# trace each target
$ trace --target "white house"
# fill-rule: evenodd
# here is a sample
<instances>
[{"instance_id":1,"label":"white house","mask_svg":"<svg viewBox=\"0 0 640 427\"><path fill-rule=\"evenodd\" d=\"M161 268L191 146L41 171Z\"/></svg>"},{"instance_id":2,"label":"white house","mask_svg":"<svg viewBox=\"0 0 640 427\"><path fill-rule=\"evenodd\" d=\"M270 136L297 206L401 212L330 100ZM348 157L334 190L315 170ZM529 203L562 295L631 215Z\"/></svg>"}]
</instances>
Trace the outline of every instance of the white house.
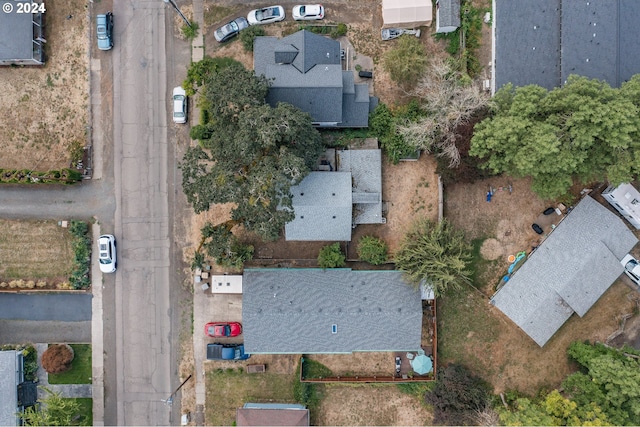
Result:
<instances>
[{"instance_id":1,"label":"white house","mask_svg":"<svg viewBox=\"0 0 640 427\"><path fill-rule=\"evenodd\" d=\"M622 215L637 229L640 229L640 192L629 183L623 183L616 187L614 186L608 186L602 193L603 197Z\"/></svg>"}]
</instances>

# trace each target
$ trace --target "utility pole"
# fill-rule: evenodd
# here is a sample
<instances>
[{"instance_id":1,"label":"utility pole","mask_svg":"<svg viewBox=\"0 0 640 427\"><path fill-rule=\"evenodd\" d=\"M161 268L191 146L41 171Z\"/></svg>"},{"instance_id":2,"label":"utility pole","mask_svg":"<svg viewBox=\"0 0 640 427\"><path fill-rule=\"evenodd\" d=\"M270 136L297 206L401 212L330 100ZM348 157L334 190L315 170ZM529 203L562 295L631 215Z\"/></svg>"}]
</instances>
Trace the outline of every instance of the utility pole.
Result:
<instances>
[{"instance_id":1,"label":"utility pole","mask_svg":"<svg viewBox=\"0 0 640 427\"><path fill-rule=\"evenodd\" d=\"M174 0L163 0L164 2L172 5L185 22L189 27L192 27L191 23L188 20L185 16L180 10Z\"/></svg>"},{"instance_id":2,"label":"utility pole","mask_svg":"<svg viewBox=\"0 0 640 427\"><path fill-rule=\"evenodd\" d=\"M169 397L169 398L165 400L163 398L161 401L169 406L171 406L173 402L173 398L177 393L186 383L192 376L192 374L187 377Z\"/></svg>"}]
</instances>

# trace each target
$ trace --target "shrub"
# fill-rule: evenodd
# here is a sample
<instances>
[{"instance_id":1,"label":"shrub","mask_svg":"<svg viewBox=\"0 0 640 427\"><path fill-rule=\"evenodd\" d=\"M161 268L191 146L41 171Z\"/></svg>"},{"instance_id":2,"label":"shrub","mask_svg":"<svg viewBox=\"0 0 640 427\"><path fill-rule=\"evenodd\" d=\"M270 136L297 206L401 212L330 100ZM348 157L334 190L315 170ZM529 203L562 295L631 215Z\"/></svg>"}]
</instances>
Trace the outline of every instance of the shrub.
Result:
<instances>
[{"instance_id":1,"label":"shrub","mask_svg":"<svg viewBox=\"0 0 640 427\"><path fill-rule=\"evenodd\" d=\"M348 29L347 25L343 23L340 23L331 31L330 36L335 39L335 38L346 35Z\"/></svg>"},{"instance_id":2,"label":"shrub","mask_svg":"<svg viewBox=\"0 0 640 427\"><path fill-rule=\"evenodd\" d=\"M26 381L33 381L36 379L38 366L37 357L37 350L31 345L27 345L22 351L23 356L24 360L24 377Z\"/></svg>"},{"instance_id":3,"label":"shrub","mask_svg":"<svg viewBox=\"0 0 640 427\"><path fill-rule=\"evenodd\" d=\"M190 26L186 24L182 26L181 30L182 30L183 35L189 40L193 40L198 35L199 25L197 22L192 22Z\"/></svg>"},{"instance_id":4,"label":"shrub","mask_svg":"<svg viewBox=\"0 0 640 427\"><path fill-rule=\"evenodd\" d=\"M70 232L74 238L72 244L74 255L74 266L71 274L69 280L74 289L84 289L90 287L90 275L89 277L90 265L91 242L88 236L88 225L86 222L73 220L70 224Z\"/></svg>"},{"instance_id":5,"label":"shrub","mask_svg":"<svg viewBox=\"0 0 640 427\"><path fill-rule=\"evenodd\" d=\"M43 353L41 362L44 369L49 373L57 373L69 370L74 357L74 353L70 346L63 344L56 344L54 345L50 345L47 350Z\"/></svg>"},{"instance_id":6,"label":"shrub","mask_svg":"<svg viewBox=\"0 0 640 427\"><path fill-rule=\"evenodd\" d=\"M320 251L318 258L318 263L320 267L324 269L328 268L332 268L343 267L345 264L345 260L346 258L341 249L340 244L336 242L336 243L329 245L323 247Z\"/></svg>"},{"instance_id":7,"label":"shrub","mask_svg":"<svg viewBox=\"0 0 640 427\"><path fill-rule=\"evenodd\" d=\"M379 265L387 261L388 245L381 239L371 236L364 236L359 241L357 249L358 255L361 260L374 265Z\"/></svg>"},{"instance_id":8,"label":"shrub","mask_svg":"<svg viewBox=\"0 0 640 427\"><path fill-rule=\"evenodd\" d=\"M398 40L397 47L390 50L385 53L383 59L383 67L389 74L393 81L407 90L415 86L419 78L423 73L426 68L428 61L426 51L424 46L418 38L408 35L402 35Z\"/></svg>"},{"instance_id":9,"label":"shrub","mask_svg":"<svg viewBox=\"0 0 640 427\"><path fill-rule=\"evenodd\" d=\"M266 34L263 28L259 26L250 26L240 32L239 37L245 51L248 52L253 52L254 41L256 37L263 36Z\"/></svg>"}]
</instances>

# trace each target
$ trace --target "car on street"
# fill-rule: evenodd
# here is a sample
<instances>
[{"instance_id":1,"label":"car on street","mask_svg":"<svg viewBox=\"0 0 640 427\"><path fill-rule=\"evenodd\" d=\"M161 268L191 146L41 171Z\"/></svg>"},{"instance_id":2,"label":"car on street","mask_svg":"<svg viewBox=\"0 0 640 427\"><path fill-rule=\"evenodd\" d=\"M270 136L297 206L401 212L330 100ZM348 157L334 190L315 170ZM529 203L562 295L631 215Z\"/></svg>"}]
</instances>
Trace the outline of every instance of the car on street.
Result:
<instances>
[{"instance_id":1,"label":"car on street","mask_svg":"<svg viewBox=\"0 0 640 427\"><path fill-rule=\"evenodd\" d=\"M113 45L113 15L110 11L105 14L98 14L96 17L96 29L97 45L100 50L108 50L112 49Z\"/></svg>"},{"instance_id":2,"label":"car on street","mask_svg":"<svg viewBox=\"0 0 640 427\"><path fill-rule=\"evenodd\" d=\"M187 100L186 91L181 87L174 87L172 94L173 122L181 124L186 123L187 119Z\"/></svg>"},{"instance_id":3,"label":"car on street","mask_svg":"<svg viewBox=\"0 0 640 427\"><path fill-rule=\"evenodd\" d=\"M100 236L98 240L99 258L100 270L104 273L111 273L115 272L117 267L116 246L116 241L114 236L109 234L105 234Z\"/></svg>"},{"instance_id":4,"label":"car on street","mask_svg":"<svg viewBox=\"0 0 640 427\"><path fill-rule=\"evenodd\" d=\"M324 7L318 3L313 5L298 5L293 7L292 11L292 15L294 20L320 20L324 18Z\"/></svg>"},{"instance_id":5,"label":"car on street","mask_svg":"<svg viewBox=\"0 0 640 427\"><path fill-rule=\"evenodd\" d=\"M242 325L237 322L210 322L205 325L205 333L207 336L216 338L219 337L234 337L240 335L242 332Z\"/></svg>"},{"instance_id":6,"label":"car on street","mask_svg":"<svg viewBox=\"0 0 640 427\"><path fill-rule=\"evenodd\" d=\"M242 29L248 28L249 24L244 17L239 17L215 30L214 36L217 41L221 43L226 41L237 35Z\"/></svg>"},{"instance_id":7,"label":"car on street","mask_svg":"<svg viewBox=\"0 0 640 427\"><path fill-rule=\"evenodd\" d=\"M640 286L640 264L637 259L634 258L631 254L627 254L621 261L622 266L623 264L625 274L637 285Z\"/></svg>"},{"instance_id":8,"label":"car on street","mask_svg":"<svg viewBox=\"0 0 640 427\"><path fill-rule=\"evenodd\" d=\"M247 19L250 25L255 25L266 24L281 21L285 19L285 12L282 6L277 5L260 9L256 9L249 12L247 16Z\"/></svg>"},{"instance_id":9,"label":"car on street","mask_svg":"<svg viewBox=\"0 0 640 427\"><path fill-rule=\"evenodd\" d=\"M227 344L211 343L207 345L206 356L207 360L235 360L235 361L248 359L251 355L244 353L244 344Z\"/></svg>"}]
</instances>

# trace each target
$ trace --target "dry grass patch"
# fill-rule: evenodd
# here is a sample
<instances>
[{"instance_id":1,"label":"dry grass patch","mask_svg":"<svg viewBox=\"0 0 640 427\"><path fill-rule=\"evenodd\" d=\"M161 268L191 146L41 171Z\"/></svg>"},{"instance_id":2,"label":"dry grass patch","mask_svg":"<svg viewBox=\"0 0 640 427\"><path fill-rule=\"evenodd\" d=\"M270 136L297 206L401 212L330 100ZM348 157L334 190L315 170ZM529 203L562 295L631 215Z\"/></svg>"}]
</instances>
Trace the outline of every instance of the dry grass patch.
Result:
<instances>
[{"instance_id":1,"label":"dry grass patch","mask_svg":"<svg viewBox=\"0 0 640 427\"><path fill-rule=\"evenodd\" d=\"M208 370L206 377L206 400L205 425L235 425L236 409L241 407L247 402L260 402L291 403L295 402L293 394L295 374L277 374L268 372L263 374L245 374L243 365L238 365L234 368Z\"/></svg>"},{"instance_id":2,"label":"dry grass patch","mask_svg":"<svg viewBox=\"0 0 640 427\"><path fill-rule=\"evenodd\" d=\"M60 227L56 221L49 220L43 221L22 221L0 220L0 281L9 281L17 279L45 279L49 281L66 281L71 270L74 256L72 246L73 237L66 228Z\"/></svg>"},{"instance_id":3,"label":"dry grass patch","mask_svg":"<svg viewBox=\"0 0 640 427\"><path fill-rule=\"evenodd\" d=\"M15 169L51 170L69 167L71 160L70 149L74 146L84 146L87 138L89 84L88 86L88 65L87 45L88 19L85 2L77 0L57 0L46 4L46 49L47 59L45 67L0 67L0 91L3 95L0 104L0 141L0 168Z\"/></svg>"}]
</instances>

